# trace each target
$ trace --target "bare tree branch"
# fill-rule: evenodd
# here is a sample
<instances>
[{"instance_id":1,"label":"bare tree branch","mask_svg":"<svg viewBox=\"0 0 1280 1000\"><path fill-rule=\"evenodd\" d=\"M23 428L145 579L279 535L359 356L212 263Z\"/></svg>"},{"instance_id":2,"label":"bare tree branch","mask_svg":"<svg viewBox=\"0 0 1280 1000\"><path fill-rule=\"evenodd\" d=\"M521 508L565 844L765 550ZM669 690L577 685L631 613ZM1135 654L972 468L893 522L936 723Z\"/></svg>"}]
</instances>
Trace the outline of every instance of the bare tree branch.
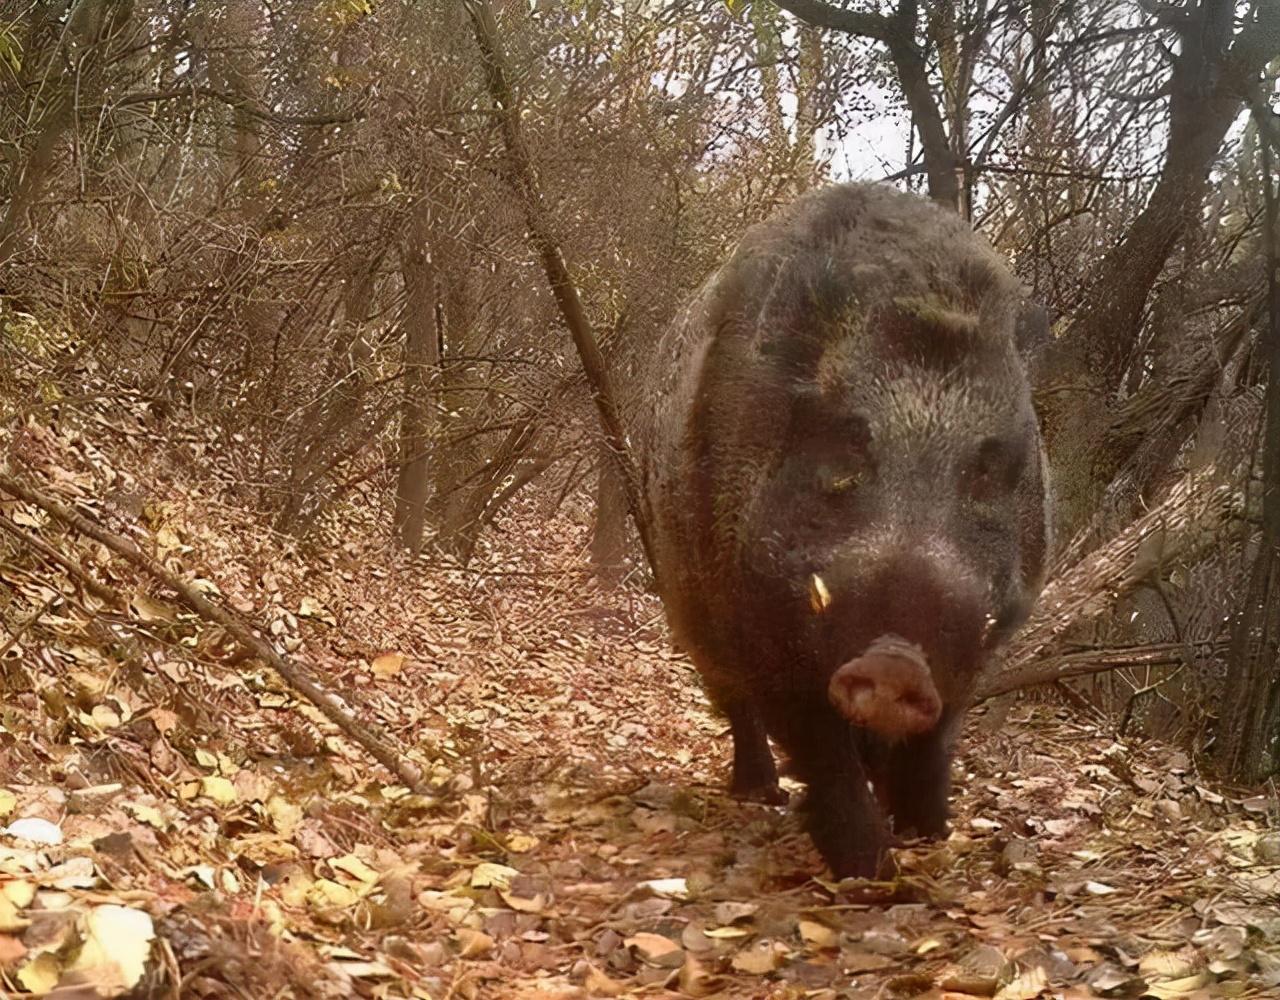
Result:
<instances>
[{"instance_id":1,"label":"bare tree branch","mask_svg":"<svg viewBox=\"0 0 1280 1000\"><path fill-rule=\"evenodd\" d=\"M959 162L951 144L943 117L931 87L925 55L915 37L918 8L914 0L902 0L893 17L845 10L817 0L774 0L778 6L809 24L873 39L886 45L896 70L904 97L911 111L921 140L930 195L935 200L955 210L959 208L960 196Z\"/></svg>"}]
</instances>

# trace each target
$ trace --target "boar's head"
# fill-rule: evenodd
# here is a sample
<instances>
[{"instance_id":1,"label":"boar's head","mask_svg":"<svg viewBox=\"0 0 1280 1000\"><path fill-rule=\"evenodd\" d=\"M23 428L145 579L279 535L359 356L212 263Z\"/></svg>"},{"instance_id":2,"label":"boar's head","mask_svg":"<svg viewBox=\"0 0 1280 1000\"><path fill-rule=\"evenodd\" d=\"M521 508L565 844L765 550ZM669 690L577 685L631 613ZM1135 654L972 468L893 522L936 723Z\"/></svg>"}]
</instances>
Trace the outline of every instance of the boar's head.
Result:
<instances>
[{"instance_id":1,"label":"boar's head","mask_svg":"<svg viewBox=\"0 0 1280 1000\"><path fill-rule=\"evenodd\" d=\"M892 740L927 731L964 708L987 653L1023 621L1039 588L1046 538L1040 441L1025 372L1026 348L1046 324L996 258L984 245L959 261L893 253L892 238L885 253L871 261L826 241L823 254L773 247L743 265L721 291L726 322L744 335L724 338L739 372L727 394L738 398L739 434L754 436L755 447L744 446L734 497L728 574L735 578L740 636L774 666L772 684L823 687L836 707L853 722Z\"/></svg>"}]
</instances>

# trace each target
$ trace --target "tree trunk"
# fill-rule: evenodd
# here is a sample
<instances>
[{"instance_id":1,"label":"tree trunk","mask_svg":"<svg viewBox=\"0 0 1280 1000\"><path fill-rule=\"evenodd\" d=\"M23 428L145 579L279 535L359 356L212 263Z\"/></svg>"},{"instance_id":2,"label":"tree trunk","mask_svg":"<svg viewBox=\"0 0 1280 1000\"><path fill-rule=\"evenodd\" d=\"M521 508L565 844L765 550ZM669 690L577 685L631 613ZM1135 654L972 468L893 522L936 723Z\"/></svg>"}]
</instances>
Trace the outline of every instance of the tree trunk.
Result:
<instances>
[{"instance_id":1,"label":"tree trunk","mask_svg":"<svg viewBox=\"0 0 1280 1000\"><path fill-rule=\"evenodd\" d=\"M500 37L489 0L463 0L471 19L489 94L494 105L506 149L509 178L516 193L528 227L531 242L541 260L546 277L574 343L584 373L591 390L605 438L624 486L628 506L648 561L656 577L659 573L651 540L650 517L642 495L639 473L630 453L610 374L559 246L553 236L544 208L539 183L521 131L519 106L508 75Z\"/></svg>"},{"instance_id":2,"label":"tree trunk","mask_svg":"<svg viewBox=\"0 0 1280 1000\"><path fill-rule=\"evenodd\" d=\"M1218 732L1217 760L1225 773L1237 780L1253 783L1280 769L1280 668L1280 453L1280 260L1277 201L1280 197L1272 183L1271 156L1264 142L1262 162L1266 205L1270 323L1260 346L1267 362L1262 481L1262 529L1243 607L1234 624Z\"/></svg>"},{"instance_id":3,"label":"tree trunk","mask_svg":"<svg viewBox=\"0 0 1280 1000\"><path fill-rule=\"evenodd\" d=\"M916 37L919 17L919 0L902 0L891 16L852 10L816 0L775 0L776 5L813 26L832 29L873 39L886 45L898 77L899 84L920 138L930 197L956 211L960 202L959 161L952 149L942 114L930 84L925 54Z\"/></svg>"},{"instance_id":4,"label":"tree trunk","mask_svg":"<svg viewBox=\"0 0 1280 1000\"><path fill-rule=\"evenodd\" d=\"M598 582L605 587L614 587L621 581L625 567L624 562L627 552L626 496L612 459L607 453L607 445L601 442L599 446L598 473L594 530L591 543L591 561L594 574Z\"/></svg>"},{"instance_id":5,"label":"tree trunk","mask_svg":"<svg viewBox=\"0 0 1280 1000\"><path fill-rule=\"evenodd\" d=\"M1087 522L1109 480L1108 469L1097 466L1095 443L1106 433L1142 327L1146 302L1173 249L1197 215L1216 154L1243 101L1240 81L1264 66L1275 25L1259 20L1232 45L1233 5L1227 0L1204 0L1180 26L1181 46L1170 77L1170 120L1164 164L1152 194L1122 241L1098 263L1089 282L1088 305L1070 327L1042 353L1037 374L1037 404L1054 473L1059 522L1068 537Z\"/></svg>"},{"instance_id":6,"label":"tree trunk","mask_svg":"<svg viewBox=\"0 0 1280 1000\"><path fill-rule=\"evenodd\" d=\"M27 233L28 215L53 175L54 159L65 135L75 125L78 104L100 102L104 84L101 72L108 40L121 30L132 13L132 0L81 0L72 8L63 40L72 42L67 55L72 70L53 84L51 104L41 117L35 144L25 162L17 169L0 224L0 265L4 265L19 249ZM62 55L56 48L49 56L49 65L41 68L49 72ZM50 81L39 79L30 81L34 89L43 90Z\"/></svg>"},{"instance_id":7,"label":"tree trunk","mask_svg":"<svg viewBox=\"0 0 1280 1000\"><path fill-rule=\"evenodd\" d=\"M415 211L413 224L401 252L401 266L406 299L404 321L405 334L403 388L399 442L400 458L394 519L396 532L402 546L415 554L421 550L430 483L429 451L434 422L435 403L431 389L432 378L438 366L439 337L434 264L427 243L426 209L424 204Z\"/></svg>"}]
</instances>

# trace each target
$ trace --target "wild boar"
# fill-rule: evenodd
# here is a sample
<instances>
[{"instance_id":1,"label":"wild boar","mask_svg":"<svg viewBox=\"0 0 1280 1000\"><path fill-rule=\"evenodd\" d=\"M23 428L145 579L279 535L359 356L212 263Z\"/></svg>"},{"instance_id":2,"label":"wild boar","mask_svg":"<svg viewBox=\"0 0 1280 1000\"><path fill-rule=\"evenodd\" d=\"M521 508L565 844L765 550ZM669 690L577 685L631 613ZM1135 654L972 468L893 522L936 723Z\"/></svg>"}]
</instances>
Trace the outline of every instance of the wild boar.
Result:
<instances>
[{"instance_id":1,"label":"wild boar","mask_svg":"<svg viewBox=\"0 0 1280 1000\"><path fill-rule=\"evenodd\" d=\"M843 184L812 192L752 230L664 336L655 355L653 410L635 436L659 586L673 636L694 661L712 700L728 717L733 739L733 792L778 802L777 771L766 735L781 745L807 790L803 807L807 829L836 876L872 876L882 869L893 832L940 836L946 829L951 754L976 678L993 650L1024 621L1042 585L1049 539L1044 459L1027 376L1028 357L1047 334L1047 321L993 249L963 219L924 199L877 185Z\"/></svg>"}]
</instances>

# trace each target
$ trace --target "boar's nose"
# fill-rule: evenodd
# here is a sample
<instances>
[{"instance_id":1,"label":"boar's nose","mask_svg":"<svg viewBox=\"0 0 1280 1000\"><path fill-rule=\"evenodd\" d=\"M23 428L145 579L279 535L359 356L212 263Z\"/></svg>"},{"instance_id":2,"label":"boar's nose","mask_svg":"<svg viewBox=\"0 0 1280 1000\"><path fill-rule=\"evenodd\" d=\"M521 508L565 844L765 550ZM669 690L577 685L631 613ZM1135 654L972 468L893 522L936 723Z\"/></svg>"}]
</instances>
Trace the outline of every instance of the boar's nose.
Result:
<instances>
[{"instance_id":1,"label":"boar's nose","mask_svg":"<svg viewBox=\"0 0 1280 1000\"><path fill-rule=\"evenodd\" d=\"M829 699L841 714L854 723L891 740L897 740L928 731L936 725L941 714L942 704L923 654L918 648L894 637L886 636L873 642L863 655L841 666L832 677L828 690Z\"/></svg>"}]
</instances>

